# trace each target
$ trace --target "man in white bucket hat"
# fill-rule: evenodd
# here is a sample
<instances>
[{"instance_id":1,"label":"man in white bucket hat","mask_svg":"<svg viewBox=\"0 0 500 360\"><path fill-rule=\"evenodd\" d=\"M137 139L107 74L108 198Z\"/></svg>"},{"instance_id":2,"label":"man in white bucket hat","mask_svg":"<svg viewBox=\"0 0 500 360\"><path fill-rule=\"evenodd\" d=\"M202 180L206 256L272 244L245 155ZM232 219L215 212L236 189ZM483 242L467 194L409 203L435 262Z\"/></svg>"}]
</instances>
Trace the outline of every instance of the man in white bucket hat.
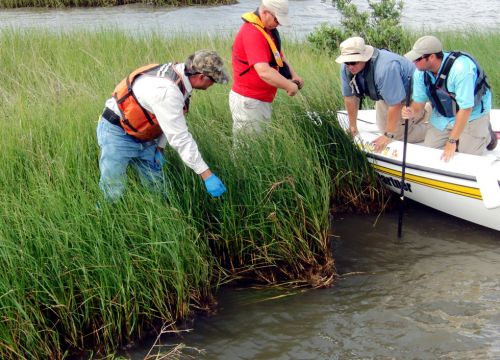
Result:
<instances>
[{"instance_id":1,"label":"man in white bucket hat","mask_svg":"<svg viewBox=\"0 0 500 360\"><path fill-rule=\"evenodd\" d=\"M283 54L278 26L289 24L288 7L288 0L263 0L256 11L243 14L242 18L244 22L234 40L232 55L233 77L233 84L229 96L229 103L233 121L233 134L241 140L241 136L262 131L264 126L271 121L272 109L272 104L278 89L284 89L289 96L294 96L305 82L298 75Z\"/></svg>"},{"instance_id":2,"label":"man in white bucket hat","mask_svg":"<svg viewBox=\"0 0 500 360\"><path fill-rule=\"evenodd\" d=\"M409 80L415 70L413 63L407 59L399 55L383 49L378 49L366 44L362 37L352 37L347 39L340 44L340 56L337 57L336 62L342 64L341 71L342 92L346 109L348 113L351 134L356 135L358 131L356 123L358 111L363 97L368 96L375 101L377 127L383 134L374 141L375 151L380 152L393 140L402 140L404 135L404 128L401 115L402 103L406 97ZM411 120L408 125L408 142L423 142L427 128L426 120L429 116L424 112L421 117Z\"/></svg>"},{"instance_id":3,"label":"man in white bucket hat","mask_svg":"<svg viewBox=\"0 0 500 360\"><path fill-rule=\"evenodd\" d=\"M456 151L480 156L486 149L493 150L497 144L496 135L491 128L490 120L491 94L486 76L476 60L469 54L462 52L443 52L443 48L439 39L433 36L428 35L417 39L411 51L404 55L416 65L417 69L413 76L413 101L410 108L404 108L402 112L403 116L411 118L419 115L425 101L431 101L433 109L430 121L431 125L426 135L424 145L435 148L443 148L443 153L441 157L444 161L449 161Z\"/></svg>"}]
</instances>

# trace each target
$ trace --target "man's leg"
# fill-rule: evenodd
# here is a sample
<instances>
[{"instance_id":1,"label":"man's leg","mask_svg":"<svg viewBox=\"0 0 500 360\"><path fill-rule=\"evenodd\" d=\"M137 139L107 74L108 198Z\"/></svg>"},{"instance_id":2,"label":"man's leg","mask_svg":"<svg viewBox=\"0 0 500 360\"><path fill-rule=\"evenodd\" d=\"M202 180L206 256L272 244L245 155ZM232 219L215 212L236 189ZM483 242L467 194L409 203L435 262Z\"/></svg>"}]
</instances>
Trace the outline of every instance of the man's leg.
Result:
<instances>
[{"instance_id":1,"label":"man's leg","mask_svg":"<svg viewBox=\"0 0 500 360\"><path fill-rule=\"evenodd\" d=\"M166 197L167 195L167 190L165 186L165 176L163 171L163 167L155 162L155 155L157 144L153 140L153 142L138 144L142 147L139 152L138 157L132 160L131 165L135 168L139 175L142 184L150 190L161 194Z\"/></svg>"},{"instance_id":2,"label":"man's leg","mask_svg":"<svg viewBox=\"0 0 500 360\"><path fill-rule=\"evenodd\" d=\"M408 142L412 143L416 143L423 142L426 136L427 130L432 126L428 123L432 114L432 108L431 103L427 102L424 108L424 113L422 117L416 120L409 121Z\"/></svg>"},{"instance_id":3,"label":"man's leg","mask_svg":"<svg viewBox=\"0 0 500 360\"><path fill-rule=\"evenodd\" d=\"M112 202L118 200L123 194L126 184L126 169L131 158L136 154L132 144L130 144L130 137L118 126L112 124L102 118L98 121L97 132L97 139L101 150L99 159L100 177L99 186L104 195L107 200Z\"/></svg>"},{"instance_id":4,"label":"man's leg","mask_svg":"<svg viewBox=\"0 0 500 360\"><path fill-rule=\"evenodd\" d=\"M424 141L425 136L428 126L427 122L430 116L430 112L427 112L431 107L426 105L426 113L423 118L416 120L410 120L408 123L408 143L416 143ZM380 100L375 103L376 117L376 122L379 129L382 133L386 131L386 127L388 115L389 106L384 100ZM404 121L401 116L399 116L395 133L395 139L400 141L404 140Z\"/></svg>"},{"instance_id":5,"label":"man's leg","mask_svg":"<svg viewBox=\"0 0 500 360\"><path fill-rule=\"evenodd\" d=\"M229 95L229 103L233 121L233 135L238 136L250 134L257 134L263 131L266 125L270 124L272 112L272 104L243 96L231 91Z\"/></svg>"},{"instance_id":6,"label":"man's leg","mask_svg":"<svg viewBox=\"0 0 500 360\"><path fill-rule=\"evenodd\" d=\"M492 130L491 120L489 126L490 137L490 141L487 146L487 150L491 150L490 151L495 149L498 143L498 139L496 133Z\"/></svg>"},{"instance_id":7,"label":"man's leg","mask_svg":"<svg viewBox=\"0 0 500 360\"><path fill-rule=\"evenodd\" d=\"M445 130L441 131L429 124L426 134L424 142L424 146L432 148L436 148L440 149L444 147L451 132L451 129L446 128Z\"/></svg>"},{"instance_id":8,"label":"man's leg","mask_svg":"<svg viewBox=\"0 0 500 360\"><path fill-rule=\"evenodd\" d=\"M490 133L489 129L490 121L490 115L489 113L479 118L469 122L466 126L459 139L458 152L476 155L482 155L490 141Z\"/></svg>"}]
</instances>

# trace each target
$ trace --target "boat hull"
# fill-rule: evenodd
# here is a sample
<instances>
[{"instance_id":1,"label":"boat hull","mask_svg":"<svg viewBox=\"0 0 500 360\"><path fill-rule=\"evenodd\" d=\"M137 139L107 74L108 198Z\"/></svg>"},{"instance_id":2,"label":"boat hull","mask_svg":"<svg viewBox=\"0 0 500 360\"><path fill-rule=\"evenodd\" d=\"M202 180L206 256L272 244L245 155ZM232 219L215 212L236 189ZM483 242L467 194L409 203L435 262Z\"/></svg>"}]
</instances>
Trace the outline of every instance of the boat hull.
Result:
<instances>
[{"instance_id":1,"label":"boat hull","mask_svg":"<svg viewBox=\"0 0 500 360\"><path fill-rule=\"evenodd\" d=\"M415 144L407 144L407 151L405 173L404 196L425 205L454 216L495 230L500 231L500 198L496 198L500 193L500 157L498 151L489 152L483 156L477 156L457 153L451 161L446 163L440 159L443 150L429 148ZM374 111L367 110L360 111L358 125L360 133L355 139L356 143L366 154L368 160L373 166L383 184L393 192L400 194L401 190L403 143L399 141L393 141L380 153L374 153L373 148L373 142L380 134L376 128ZM338 112L338 120L344 128L348 129L348 122L346 112ZM479 177L488 177L489 188L478 182Z\"/></svg>"}]
</instances>

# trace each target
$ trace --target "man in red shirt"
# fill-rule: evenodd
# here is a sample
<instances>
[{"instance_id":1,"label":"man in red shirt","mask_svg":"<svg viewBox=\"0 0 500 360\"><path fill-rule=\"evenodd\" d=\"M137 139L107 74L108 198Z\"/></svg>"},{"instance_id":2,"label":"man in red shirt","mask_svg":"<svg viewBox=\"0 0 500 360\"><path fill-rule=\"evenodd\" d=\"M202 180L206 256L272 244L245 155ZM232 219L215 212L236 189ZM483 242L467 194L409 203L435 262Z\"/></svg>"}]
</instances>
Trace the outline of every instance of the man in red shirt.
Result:
<instances>
[{"instance_id":1,"label":"man in red shirt","mask_svg":"<svg viewBox=\"0 0 500 360\"><path fill-rule=\"evenodd\" d=\"M233 45L232 60L234 82L229 97L229 103L233 121L233 134L237 135L260 132L265 124L271 122L272 104L278 88L285 90L288 96L294 96L303 85L303 81L296 73L286 60L281 49L281 40L277 29L278 25L288 25L288 0L262 0L261 4L256 11L247 13L242 16L244 23L237 34Z\"/></svg>"}]
</instances>

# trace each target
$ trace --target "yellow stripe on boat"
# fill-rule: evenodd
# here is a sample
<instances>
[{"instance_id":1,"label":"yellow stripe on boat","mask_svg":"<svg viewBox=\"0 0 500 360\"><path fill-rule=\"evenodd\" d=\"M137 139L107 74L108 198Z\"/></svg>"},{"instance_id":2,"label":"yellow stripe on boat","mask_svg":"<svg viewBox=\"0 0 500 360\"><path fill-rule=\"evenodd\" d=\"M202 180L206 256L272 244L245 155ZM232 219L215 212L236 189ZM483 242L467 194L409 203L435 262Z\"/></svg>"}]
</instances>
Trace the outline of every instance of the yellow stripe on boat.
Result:
<instances>
[{"instance_id":1,"label":"yellow stripe on boat","mask_svg":"<svg viewBox=\"0 0 500 360\"><path fill-rule=\"evenodd\" d=\"M425 186L437 189L443 191L460 195L476 199L482 199L480 191L478 188L461 185L416 175L405 173L405 180L406 180ZM401 178L401 171L396 170L379 165L375 164L372 164L374 168L378 171L397 177Z\"/></svg>"}]
</instances>

